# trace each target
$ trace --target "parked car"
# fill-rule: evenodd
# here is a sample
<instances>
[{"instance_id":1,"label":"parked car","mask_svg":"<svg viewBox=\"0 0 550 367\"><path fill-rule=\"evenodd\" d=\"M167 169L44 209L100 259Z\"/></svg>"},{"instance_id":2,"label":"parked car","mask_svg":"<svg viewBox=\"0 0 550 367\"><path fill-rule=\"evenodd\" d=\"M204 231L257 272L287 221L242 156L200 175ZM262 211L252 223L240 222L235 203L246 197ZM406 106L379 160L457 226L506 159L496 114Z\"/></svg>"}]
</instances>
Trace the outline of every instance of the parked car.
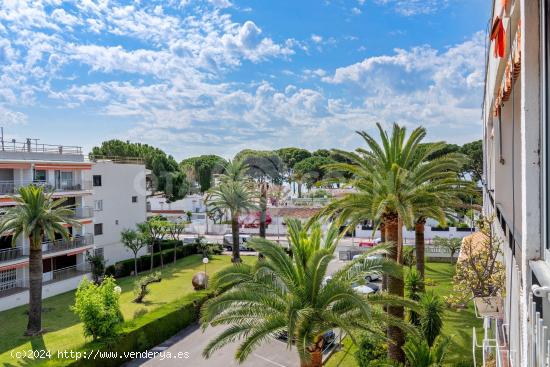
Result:
<instances>
[{"instance_id":1,"label":"parked car","mask_svg":"<svg viewBox=\"0 0 550 367\"><path fill-rule=\"evenodd\" d=\"M336 334L332 330L325 332L323 335L324 346L325 348L329 346L335 342L336 340ZM281 331L274 335L276 339L284 342L288 342L288 332L285 330ZM291 341L294 343L295 341L296 340Z\"/></svg>"},{"instance_id":2,"label":"parked car","mask_svg":"<svg viewBox=\"0 0 550 367\"><path fill-rule=\"evenodd\" d=\"M378 292L379 288L377 285L370 283L366 285L362 285L355 283L353 285L352 283L352 288L357 292L361 294L374 294Z\"/></svg>"},{"instance_id":3,"label":"parked car","mask_svg":"<svg viewBox=\"0 0 550 367\"><path fill-rule=\"evenodd\" d=\"M253 250L246 246L247 241L250 240L251 236L249 235L240 234L239 237L239 247L240 251L248 251ZM223 238L223 245L226 250L231 251L232 249L233 243L233 239L232 234L225 234Z\"/></svg>"},{"instance_id":4,"label":"parked car","mask_svg":"<svg viewBox=\"0 0 550 367\"><path fill-rule=\"evenodd\" d=\"M376 273L370 273L365 276L365 280L368 282L381 279L381 278L380 274ZM382 255L371 255L373 256L368 256L367 259L374 259L382 257ZM352 257L352 260L355 260L361 257L363 255L356 255Z\"/></svg>"}]
</instances>

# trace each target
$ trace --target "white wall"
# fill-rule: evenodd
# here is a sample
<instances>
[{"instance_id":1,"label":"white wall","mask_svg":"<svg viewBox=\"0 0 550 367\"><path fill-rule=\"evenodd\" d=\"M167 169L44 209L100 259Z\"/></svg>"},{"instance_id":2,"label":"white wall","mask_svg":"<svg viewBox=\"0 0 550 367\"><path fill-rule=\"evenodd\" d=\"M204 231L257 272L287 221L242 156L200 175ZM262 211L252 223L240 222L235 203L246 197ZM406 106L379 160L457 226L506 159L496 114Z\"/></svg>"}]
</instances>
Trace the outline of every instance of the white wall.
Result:
<instances>
[{"instance_id":1,"label":"white wall","mask_svg":"<svg viewBox=\"0 0 550 367\"><path fill-rule=\"evenodd\" d=\"M94 235L94 243L96 248L104 248L104 255L107 265L133 257L132 253L124 248L120 241L120 232L125 229L134 229L137 223L145 222L146 216L145 166L136 164L116 164L112 162L98 162L93 165L91 175L102 175L102 186L93 187L92 203L97 200L103 200L103 210L94 212L94 224L103 223L103 235ZM137 203L132 203L132 196L138 196ZM139 254L144 254L146 250L144 248Z\"/></svg>"},{"instance_id":2,"label":"white wall","mask_svg":"<svg viewBox=\"0 0 550 367\"><path fill-rule=\"evenodd\" d=\"M52 283L43 285L42 296L43 299L64 293L76 289L83 277L91 279L90 273L83 275ZM25 289L25 291L0 298L0 311L6 310L23 305L27 304L29 300L29 291Z\"/></svg>"}]
</instances>

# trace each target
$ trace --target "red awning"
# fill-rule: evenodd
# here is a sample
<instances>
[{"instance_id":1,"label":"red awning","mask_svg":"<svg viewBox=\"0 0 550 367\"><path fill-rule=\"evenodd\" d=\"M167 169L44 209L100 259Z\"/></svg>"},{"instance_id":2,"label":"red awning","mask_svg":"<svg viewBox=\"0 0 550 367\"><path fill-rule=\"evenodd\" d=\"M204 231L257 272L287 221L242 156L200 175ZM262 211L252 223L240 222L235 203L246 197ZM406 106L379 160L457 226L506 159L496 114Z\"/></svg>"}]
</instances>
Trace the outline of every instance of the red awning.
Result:
<instances>
[{"instance_id":1,"label":"red awning","mask_svg":"<svg viewBox=\"0 0 550 367\"><path fill-rule=\"evenodd\" d=\"M80 248L80 249L67 253L64 255L70 256L79 254L84 252L88 250L88 248Z\"/></svg>"},{"instance_id":2,"label":"red awning","mask_svg":"<svg viewBox=\"0 0 550 367\"><path fill-rule=\"evenodd\" d=\"M28 265L28 261L26 261L24 262L18 263L4 266L0 267L0 271L15 269L24 267Z\"/></svg>"},{"instance_id":3,"label":"red awning","mask_svg":"<svg viewBox=\"0 0 550 367\"><path fill-rule=\"evenodd\" d=\"M31 168L31 164L29 163L0 163L0 169L29 169Z\"/></svg>"},{"instance_id":4,"label":"red awning","mask_svg":"<svg viewBox=\"0 0 550 367\"><path fill-rule=\"evenodd\" d=\"M35 169L40 170L89 170L92 168L92 164L35 164Z\"/></svg>"}]
</instances>

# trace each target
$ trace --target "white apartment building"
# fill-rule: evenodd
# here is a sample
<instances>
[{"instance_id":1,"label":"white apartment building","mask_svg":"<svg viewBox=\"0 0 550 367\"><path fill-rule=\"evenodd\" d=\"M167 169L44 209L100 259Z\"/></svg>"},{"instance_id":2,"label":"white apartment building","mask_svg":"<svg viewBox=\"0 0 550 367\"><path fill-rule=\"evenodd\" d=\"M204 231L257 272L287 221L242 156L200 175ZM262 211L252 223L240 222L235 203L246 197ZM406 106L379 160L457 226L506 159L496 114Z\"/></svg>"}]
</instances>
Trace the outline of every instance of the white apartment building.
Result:
<instances>
[{"instance_id":1,"label":"white apartment building","mask_svg":"<svg viewBox=\"0 0 550 367\"><path fill-rule=\"evenodd\" d=\"M550 259L548 174L549 162L548 130L549 102L548 98L549 76L549 22L550 0L493 0L492 28L487 41L485 97L483 112L484 174L484 213L496 216L495 229L504 242L503 249L507 275L504 293L498 310L486 318L484 324L486 331L483 338L474 338L474 342L482 351L484 360L491 355L496 358L497 366L549 366L550 348Z\"/></svg>"},{"instance_id":2,"label":"white apartment building","mask_svg":"<svg viewBox=\"0 0 550 367\"><path fill-rule=\"evenodd\" d=\"M124 228L133 228L137 222L145 221L145 167L141 164L120 164L106 161L91 162L86 159L80 147L46 145L27 139L27 142L0 141L0 206L4 207L16 205L11 198L19 187L31 184L42 185L53 192L55 198L66 198L66 204L75 208L75 219L80 222L80 226L67 226L71 235L71 239L45 238L42 245L43 257L43 297L47 298L76 288L83 276L89 276L89 266L86 261L86 253L101 248L108 264L132 256L119 246L120 230ZM12 236L0 237L0 311L28 303L29 296L28 287L29 274L28 267L29 243L27 238L20 237L12 247Z\"/></svg>"},{"instance_id":3,"label":"white apartment building","mask_svg":"<svg viewBox=\"0 0 550 367\"><path fill-rule=\"evenodd\" d=\"M92 198L94 210L93 230L94 238L94 245L97 253L102 253L107 266L119 261L133 257L133 253L126 249L120 241L120 232L125 229L135 229L137 223L146 221L146 201L145 168L143 164L129 162L121 163L111 160L97 160L92 166L91 173L93 189ZM145 254L146 250L142 249L139 254Z\"/></svg>"}]
</instances>

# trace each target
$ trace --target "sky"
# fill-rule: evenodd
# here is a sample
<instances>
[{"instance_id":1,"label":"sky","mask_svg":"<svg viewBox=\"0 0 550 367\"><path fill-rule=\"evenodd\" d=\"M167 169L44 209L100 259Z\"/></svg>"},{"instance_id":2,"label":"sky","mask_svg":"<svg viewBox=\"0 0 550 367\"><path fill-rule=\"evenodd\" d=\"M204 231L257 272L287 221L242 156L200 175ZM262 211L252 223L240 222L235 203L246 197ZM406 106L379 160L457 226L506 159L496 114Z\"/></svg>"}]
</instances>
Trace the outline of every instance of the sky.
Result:
<instances>
[{"instance_id":1,"label":"sky","mask_svg":"<svg viewBox=\"0 0 550 367\"><path fill-rule=\"evenodd\" d=\"M201 154L218 154L228 158L242 149L273 149L295 145L312 150L323 148L353 149L363 145L355 130L375 133L376 121L389 128L394 121L411 128L421 125L427 128L429 140L443 140L460 144L480 138L486 26L490 15L490 1L470 0L150 0L119 1L115 0L0 0L0 126L4 127L5 138L38 138L40 143L83 146L86 151L106 140L114 138L146 143L159 147L178 159Z\"/></svg>"}]
</instances>

